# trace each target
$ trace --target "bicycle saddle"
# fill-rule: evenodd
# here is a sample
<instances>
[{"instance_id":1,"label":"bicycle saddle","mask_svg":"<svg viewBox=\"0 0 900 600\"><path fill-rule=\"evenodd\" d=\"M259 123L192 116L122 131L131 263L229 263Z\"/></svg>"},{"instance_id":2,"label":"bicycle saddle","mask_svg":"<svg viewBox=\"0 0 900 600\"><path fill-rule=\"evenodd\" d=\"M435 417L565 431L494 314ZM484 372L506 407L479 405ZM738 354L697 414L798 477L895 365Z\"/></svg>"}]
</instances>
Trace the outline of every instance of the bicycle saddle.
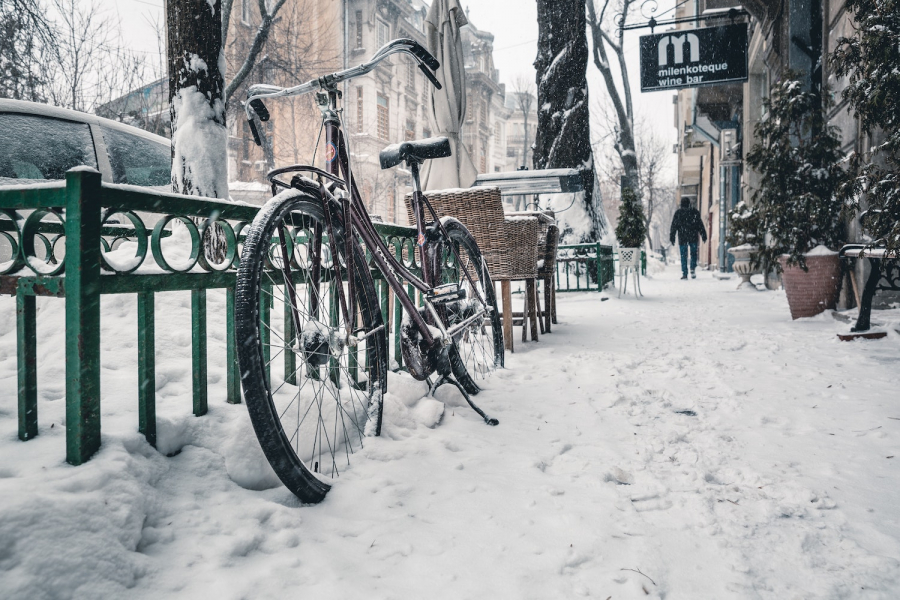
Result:
<instances>
[{"instance_id":1,"label":"bicycle saddle","mask_svg":"<svg viewBox=\"0 0 900 600\"><path fill-rule=\"evenodd\" d=\"M393 167L404 161L408 163L414 162L418 164L426 160L451 156L451 150L449 139L445 137L435 137L422 140L404 142L399 144L392 144L381 151L379 156L381 168L386 169Z\"/></svg>"}]
</instances>

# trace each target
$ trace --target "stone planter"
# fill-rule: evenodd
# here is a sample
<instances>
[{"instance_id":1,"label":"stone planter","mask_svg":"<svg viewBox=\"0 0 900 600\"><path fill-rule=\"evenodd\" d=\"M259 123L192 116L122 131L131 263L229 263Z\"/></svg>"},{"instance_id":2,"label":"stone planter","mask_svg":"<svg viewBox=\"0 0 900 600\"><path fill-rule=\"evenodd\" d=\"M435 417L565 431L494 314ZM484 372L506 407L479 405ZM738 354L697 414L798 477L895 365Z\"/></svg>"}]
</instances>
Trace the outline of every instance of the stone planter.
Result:
<instances>
[{"instance_id":1,"label":"stone planter","mask_svg":"<svg viewBox=\"0 0 900 600\"><path fill-rule=\"evenodd\" d=\"M783 270L782 279L793 319L814 316L828 309L834 309L841 281L841 272L838 253L828 254L804 255L809 272L805 272L798 266L786 266L787 256L780 257L779 261Z\"/></svg>"},{"instance_id":2,"label":"stone planter","mask_svg":"<svg viewBox=\"0 0 900 600\"><path fill-rule=\"evenodd\" d=\"M728 252L734 257L733 270L740 276L742 280L737 289L746 289L756 291L756 286L752 284L750 280L752 275L760 272L758 269L754 268L750 257L751 253L757 250L756 246L748 244L729 248Z\"/></svg>"}]
</instances>

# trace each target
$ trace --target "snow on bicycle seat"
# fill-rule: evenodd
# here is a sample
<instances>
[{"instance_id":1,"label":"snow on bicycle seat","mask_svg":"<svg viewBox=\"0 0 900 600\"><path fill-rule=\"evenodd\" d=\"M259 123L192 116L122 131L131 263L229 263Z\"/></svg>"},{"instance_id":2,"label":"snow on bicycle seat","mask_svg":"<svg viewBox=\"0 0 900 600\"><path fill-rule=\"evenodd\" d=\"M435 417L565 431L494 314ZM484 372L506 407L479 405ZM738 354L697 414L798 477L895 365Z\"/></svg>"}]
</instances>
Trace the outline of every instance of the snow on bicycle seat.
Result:
<instances>
[{"instance_id":1,"label":"snow on bicycle seat","mask_svg":"<svg viewBox=\"0 0 900 600\"><path fill-rule=\"evenodd\" d=\"M445 137L434 137L421 140L411 141L390 145L379 153L381 169L387 169L397 165L403 161L421 163L428 159L441 158L451 156L451 150L449 139Z\"/></svg>"}]
</instances>

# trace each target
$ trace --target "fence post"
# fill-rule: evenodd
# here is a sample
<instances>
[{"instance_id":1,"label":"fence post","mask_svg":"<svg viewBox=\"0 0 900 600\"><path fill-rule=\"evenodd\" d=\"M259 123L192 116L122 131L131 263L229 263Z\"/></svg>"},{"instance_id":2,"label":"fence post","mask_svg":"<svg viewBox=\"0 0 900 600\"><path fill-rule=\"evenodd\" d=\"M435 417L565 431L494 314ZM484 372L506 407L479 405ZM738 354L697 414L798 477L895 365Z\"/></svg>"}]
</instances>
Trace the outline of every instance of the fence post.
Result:
<instances>
[{"instance_id":1,"label":"fence post","mask_svg":"<svg viewBox=\"0 0 900 600\"><path fill-rule=\"evenodd\" d=\"M226 398L228 403L236 404L241 402L240 374L239 367L237 363L236 342L236 336L234 319L235 307L235 287L226 288Z\"/></svg>"},{"instance_id":2,"label":"fence post","mask_svg":"<svg viewBox=\"0 0 900 600\"><path fill-rule=\"evenodd\" d=\"M291 348L297 335L293 318L293 309L290 302L291 295L286 289L282 302L284 342L285 348L283 352L284 372L284 381L289 384L293 385L297 385L297 381L296 372L297 368L296 361L296 353Z\"/></svg>"},{"instance_id":3,"label":"fence post","mask_svg":"<svg viewBox=\"0 0 900 600\"><path fill-rule=\"evenodd\" d=\"M76 466L86 462L100 448L100 374L99 365L100 343L100 241L101 177L99 171L86 167L79 167L66 172L65 256L66 376L66 418L67 462Z\"/></svg>"},{"instance_id":4,"label":"fence post","mask_svg":"<svg viewBox=\"0 0 900 600\"><path fill-rule=\"evenodd\" d=\"M192 315L192 332L193 412L195 416L201 416L206 414L208 409L207 370L207 348L206 289L192 289L191 293Z\"/></svg>"},{"instance_id":5,"label":"fence post","mask_svg":"<svg viewBox=\"0 0 900 600\"><path fill-rule=\"evenodd\" d=\"M139 292L137 296L138 328L138 389L139 411L139 432L143 433L148 443L155 447L157 439L156 424L155 383L155 315L154 292Z\"/></svg>"},{"instance_id":6,"label":"fence post","mask_svg":"<svg viewBox=\"0 0 900 600\"><path fill-rule=\"evenodd\" d=\"M24 441L38 436L37 405L36 322L35 296L25 293L21 286L16 291L17 313L18 414L18 438Z\"/></svg>"}]
</instances>

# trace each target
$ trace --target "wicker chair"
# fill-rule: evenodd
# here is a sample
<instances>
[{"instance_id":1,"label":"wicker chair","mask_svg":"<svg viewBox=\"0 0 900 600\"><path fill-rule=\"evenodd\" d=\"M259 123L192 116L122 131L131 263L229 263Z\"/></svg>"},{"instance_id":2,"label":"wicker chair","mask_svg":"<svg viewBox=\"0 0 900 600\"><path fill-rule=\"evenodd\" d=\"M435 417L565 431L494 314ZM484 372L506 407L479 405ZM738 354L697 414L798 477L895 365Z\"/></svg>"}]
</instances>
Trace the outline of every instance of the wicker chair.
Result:
<instances>
[{"instance_id":1,"label":"wicker chair","mask_svg":"<svg viewBox=\"0 0 900 600\"><path fill-rule=\"evenodd\" d=\"M511 282L521 280L533 282L538 275L538 242L540 227L538 219L533 216L505 217L499 187L476 187L474 188L426 192L426 197L440 217L450 216L459 220L473 235L481 250L493 282L500 281L503 316L504 343L506 350L513 351L513 317L511 307ZM405 196L408 219L410 223L414 222L411 203L411 193ZM532 305L534 294L526 298L526 312ZM426 209L426 218L430 221L430 215ZM525 334L523 323L523 342Z\"/></svg>"},{"instance_id":2,"label":"wicker chair","mask_svg":"<svg viewBox=\"0 0 900 600\"><path fill-rule=\"evenodd\" d=\"M506 213L508 217L533 217L538 219L539 225L538 250L538 275L534 281L526 282L526 294L529 299L525 306L525 312L513 314L514 318L517 322L521 319L524 327L530 327L532 340L538 340L538 330L543 334L551 331L551 323L556 323L555 308L555 270L559 233L553 211L518 211ZM541 308L539 286L543 281L544 301L544 309ZM523 342L526 335L523 330Z\"/></svg>"},{"instance_id":3,"label":"wicker chair","mask_svg":"<svg viewBox=\"0 0 900 600\"><path fill-rule=\"evenodd\" d=\"M543 282L544 300L544 310L541 311L539 302L536 301L538 312L543 318L541 333L551 333L551 323L556 325L556 295L555 291L556 263L559 238L559 229L555 222L550 224L543 224L539 244L539 251L541 255L538 264L538 280Z\"/></svg>"}]
</instances>

